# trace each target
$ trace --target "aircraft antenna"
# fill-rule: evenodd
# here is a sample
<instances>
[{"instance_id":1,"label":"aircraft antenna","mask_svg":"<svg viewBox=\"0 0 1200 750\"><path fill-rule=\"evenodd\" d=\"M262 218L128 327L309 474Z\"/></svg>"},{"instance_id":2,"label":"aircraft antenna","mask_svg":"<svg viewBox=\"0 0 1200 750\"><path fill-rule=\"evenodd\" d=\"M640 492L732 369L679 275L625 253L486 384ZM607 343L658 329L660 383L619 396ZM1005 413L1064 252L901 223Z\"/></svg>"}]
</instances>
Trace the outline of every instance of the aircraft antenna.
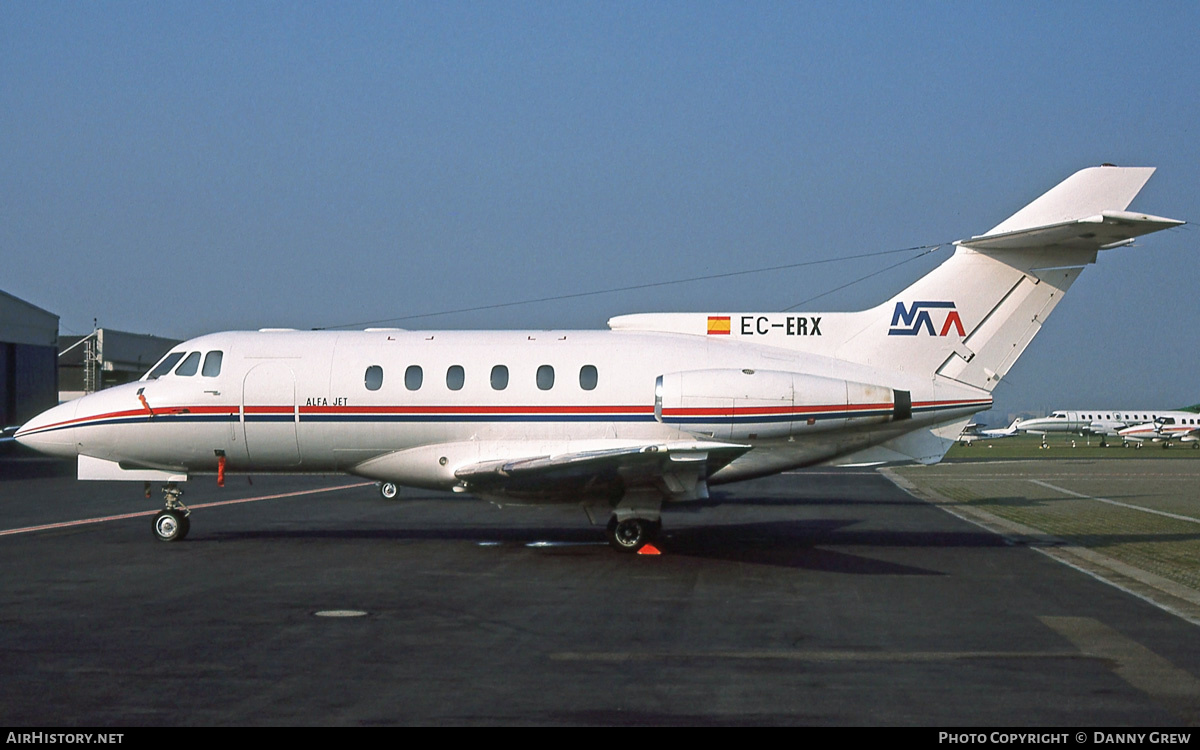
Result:
<instances>
[{"instance_id":1,"label":"aircraft antenna","mask_svg":"<svg viewBox=\"0 0 1200 750\"><path fill-rule=\"evenodd\" d=\"M793 269L803 267L876 257L908 252L921 251L917 255L845 285L840 289L928 254L948 244L944 243L925 245L787 264L763 268L759 268L612 288L460 308L381 319L313 328L312 330L325 330L376 326L417 319L471 312L477 312L524 305L550 302L653 288Z\"/></svg>"},{"instance_id":2,"label":"aircraft antenna","mask_svg":"<svg viewBox=\"0 0 1200 750\"><path fill-rule=\"evenodd\" d=\"M815 300L846 288L891 270L929 254L935 252L947 243L931 246L923 246L919 248L909 248L905 250L914 250L919 249L923 250L918 254L894 264L870 273L847 283L782 309L781 312L790 311Z\"/></svg>"}]
</instances>

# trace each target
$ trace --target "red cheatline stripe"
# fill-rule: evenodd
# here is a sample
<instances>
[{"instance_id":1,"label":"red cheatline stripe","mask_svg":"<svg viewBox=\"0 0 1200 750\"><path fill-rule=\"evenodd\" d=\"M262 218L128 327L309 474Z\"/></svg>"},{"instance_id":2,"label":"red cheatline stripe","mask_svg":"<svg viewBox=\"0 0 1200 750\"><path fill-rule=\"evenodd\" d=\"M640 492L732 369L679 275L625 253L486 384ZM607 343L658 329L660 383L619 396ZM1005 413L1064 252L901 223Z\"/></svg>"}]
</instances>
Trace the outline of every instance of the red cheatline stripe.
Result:
<instances>
[{"instance_id":1,"label":"red cheatline stripe","mask_svg":"<svg viewBox=\"0 0 1200 750\"><path fill-rule=\"evenodd\" d=\"M415 415L492 414L499 415L554 414L570 415L575 414L650 414L654 407L644 405L506 406L437 406L300 406L300 414L408 414ZM787 407L736 407L735 414L773 414L790 413L803 414L833 410L865 410L894 408L893 403ZM134 416L146 416L146 411L138 409L87 416L39 427L22 434L33 434L51 429ZM182 414L239 414L238 406L178 406L156 407L155 412L163 415ZM962 406L991 404L991 400L946 400L914 402L912 407ZM729 412L728 406L711 408L665 409L664 413L674 415L724 414ZM296 408L292 406L246 406L246 414L292 414Z\"/></svg>"},{"instance_id":2,"label":"red cheatline stripe","mask_svg":"<svg viewBox=\"0 0 1200 750\"><path fill-rule=\"evenodd\" d=\"M159 513L161 509L119 515L77 520L37 526L5 530L0 530L0 536L5 536L86 525L153 515ZM372 482L360 482L351 484L263 496L191 505L187 506L190 510L239 504L267 500L301 496L306 495L369 486Z\"/></svg>"}]
</instances>

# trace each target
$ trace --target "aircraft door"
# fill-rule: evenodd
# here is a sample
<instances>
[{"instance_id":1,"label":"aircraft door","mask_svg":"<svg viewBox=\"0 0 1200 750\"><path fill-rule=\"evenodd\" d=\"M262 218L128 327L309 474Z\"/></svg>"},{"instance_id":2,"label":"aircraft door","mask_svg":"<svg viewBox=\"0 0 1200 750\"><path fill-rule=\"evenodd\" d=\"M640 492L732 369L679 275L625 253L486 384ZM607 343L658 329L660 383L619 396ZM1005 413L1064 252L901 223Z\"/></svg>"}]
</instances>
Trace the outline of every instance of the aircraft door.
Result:
<instances>
[{"instance_id":1,"label":"aircraft door","mask_svg":"<svg viewBox=\"0 0 1200 750\"><path fill-rule=\"evenodd\" d=\"M243 384L242 419L246 448L252 466L256 468L285 468L298 466L301 462L297 435L296 382L295 374L287 363L280 361L267 361L252 368L245 377Z\"/></svg>"}]
</instances>

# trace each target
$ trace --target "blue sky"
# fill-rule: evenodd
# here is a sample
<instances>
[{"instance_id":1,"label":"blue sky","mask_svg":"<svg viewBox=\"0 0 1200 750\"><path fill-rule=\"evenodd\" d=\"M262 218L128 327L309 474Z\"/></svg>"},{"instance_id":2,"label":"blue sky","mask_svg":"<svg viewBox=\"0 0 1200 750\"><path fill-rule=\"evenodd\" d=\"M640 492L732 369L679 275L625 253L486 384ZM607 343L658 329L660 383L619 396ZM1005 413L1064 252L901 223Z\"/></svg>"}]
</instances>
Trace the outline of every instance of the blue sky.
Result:
<instances>
[{"instance_id":1,"label":"blue sky","mask_svg":"<svg viewBox=\"0 0 1200 750\"><path fill-rule=\"evenodd\" d=\"M80 3L5 2L0 35L0 288L60 315L63 333L85 333L93 325L181 338L229 328L334 326L945 242L985 231L1079 168L1104 162L1160 168L1132 208L1196 222L1199 204L1200 4L1083 3L704 3L700 2ZM1081 278L996 394L996 422L1008 411L1106 404L1165 407L1199 402L1200 230L1191 226L1147 237L1137 247L1107 252ZM895 257L397 322L407 328L601 328L612 315L647 311L779 310L871 273ZM925 258L827 296L806 310L846 310L875 304L909 283L933 262Z\"/></svg>"}]
</instances>

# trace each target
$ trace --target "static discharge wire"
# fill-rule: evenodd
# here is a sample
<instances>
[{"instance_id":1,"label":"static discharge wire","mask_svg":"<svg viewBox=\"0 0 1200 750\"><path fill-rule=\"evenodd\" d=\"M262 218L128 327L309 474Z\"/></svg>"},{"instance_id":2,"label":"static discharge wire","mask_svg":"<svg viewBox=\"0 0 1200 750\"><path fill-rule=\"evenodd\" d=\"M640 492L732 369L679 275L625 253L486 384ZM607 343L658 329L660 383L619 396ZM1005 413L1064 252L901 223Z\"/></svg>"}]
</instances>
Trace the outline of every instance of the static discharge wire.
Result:
<instances>
[{"instance_id":1,"label":"static discharge wire","mask_svg":"<svg viewBox=\"0 0 1200 750\"><path fill-rule=\"evenodd\" d=\"M573 293L425 313L314 328L312 330L324 330L367 327L410 320L462 313L483 311L532 304L542 303L691 283L826 264L918 251L916 255L817 296L788 307L786 311L892 269L933 252L949 243L937 243L854 255L808 261L762 268L728 272L668 281L656 282L607 289Z\"/></svg>"}]
</instances>

